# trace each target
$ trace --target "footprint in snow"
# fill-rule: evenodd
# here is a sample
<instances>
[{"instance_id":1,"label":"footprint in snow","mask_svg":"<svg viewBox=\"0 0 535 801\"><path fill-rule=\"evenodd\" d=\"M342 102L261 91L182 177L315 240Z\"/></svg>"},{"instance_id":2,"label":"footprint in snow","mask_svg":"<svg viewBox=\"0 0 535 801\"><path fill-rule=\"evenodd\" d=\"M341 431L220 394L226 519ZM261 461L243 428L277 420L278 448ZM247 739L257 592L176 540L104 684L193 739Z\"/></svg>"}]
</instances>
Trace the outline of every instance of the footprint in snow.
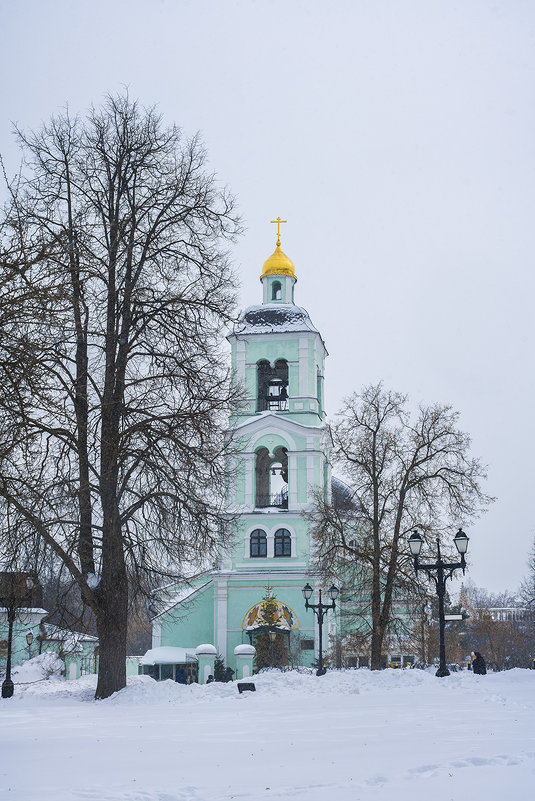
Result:
<instances>
[{"instance_id":1,"label":"footprint in snow","mask_svg":"<svg viewBox=\"0 0 535 801\"><path fill-rule=\"evenodd\" d=\"M372 786L379 786L385 784L389 781L389 779L383 776L375 776L377 777L372 777L366 780L365 784Z\"/></svg>"},{"instance_id":2,"label":"footprint in snow","mask_svg":"<svg viewBox=\"0 0 535 801\"><path fill-rule=\"evenodd\" d=\"M436 771L438 770L439 766L435 764L430 764L428 765L423 765L412 768L408 771L410 775L430 776L435 775Z\"/></svg>"}]
</instances>

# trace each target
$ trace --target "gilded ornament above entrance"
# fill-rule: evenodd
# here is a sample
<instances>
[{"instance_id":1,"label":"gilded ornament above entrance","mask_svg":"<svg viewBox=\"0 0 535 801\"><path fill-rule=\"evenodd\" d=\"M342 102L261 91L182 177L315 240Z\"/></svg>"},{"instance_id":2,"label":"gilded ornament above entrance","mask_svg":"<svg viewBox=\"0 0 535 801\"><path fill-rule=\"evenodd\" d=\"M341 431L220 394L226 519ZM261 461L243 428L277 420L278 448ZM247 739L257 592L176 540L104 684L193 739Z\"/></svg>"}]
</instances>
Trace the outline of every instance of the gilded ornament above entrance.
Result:
<instances>
[{"instance_id":1,"label":"gilded ornament above entrance","mask_svg":"<svg viewBox=\"0 0 535 801\"><path fill-rule=\"evenodd\" d=\"M299 622L296 614L291 607L275 599L270 599L269 620L264 617L266 602L265 600L259 602L249 609L243 620L242 626L242 630L250 630L262 627L272 626L282 630L299 629Z\"/></svg>"}]
</instances>

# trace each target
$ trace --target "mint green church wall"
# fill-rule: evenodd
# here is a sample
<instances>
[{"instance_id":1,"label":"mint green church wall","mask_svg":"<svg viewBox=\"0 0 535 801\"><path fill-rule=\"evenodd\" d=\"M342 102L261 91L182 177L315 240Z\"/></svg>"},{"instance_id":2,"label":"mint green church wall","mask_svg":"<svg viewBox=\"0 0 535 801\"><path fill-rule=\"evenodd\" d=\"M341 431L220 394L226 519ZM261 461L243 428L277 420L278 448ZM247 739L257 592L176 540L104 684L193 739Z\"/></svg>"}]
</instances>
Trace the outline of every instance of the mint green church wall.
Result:
<instances>
[{"instance_id":1,"label":"mint green church wall","mask_svg":"<svg viewBox=\"0 0 535 801\"><path fill-rule=\"evenodd\" d=\"M186 601L162 616L161 621L161 646L178 645L184 647L195 647L202 643L214 644L214 595L213 586L211 583L197 592L191 600Z\"/></svg>"},{"instance_id":2,"label":"mint green church wall","mask_svg":"<svg viewBox=\"0 0 535 801\"><path fill-rule=\"evenodd\" d=\"M278 359L285 359L289 362L297 362L299 358L299 338L282 338L278 339L270 335L269 341L264 337L259 340L248 340L246 347L246 363L249 365L254 365L261 360L266 359L273 363Z\"/></svg>"},{"instance_id":3,"label":"mint green church wall","mask_svg":"<svg viewBox=\"0 0 535 801\"><path fill-rule=\"evenodd\" d=\"M289 449L289 443L288 439L278 434L270 432L255 440L254 447L255 452L262 448L266 448L273 453L279 447L284 447ZM297 439L300 442L304 441L302 437L293 437L298 448L302 447L302 445L297 443Z\"/></svg>"},{"instance_id":4,"label":"mint green church wall","mask_svg":"<svg viewBox=\"0 0 535 801\"><path fill-rule=\"evenodd\" d=\"M237 457L235 464L235 488L236 496L235 501L239 506L243 506L245 502L246 469L245 460Z\"/></svg>"},{"instance_id":5,"label":"mint green church wall","mask_svg":"<svg viewBox=\"0 0 535 801\"><path fill-rule=\"evenodd\" d=\"M256 402L257 392L257 370L256 365L247 365L245 371L245 388L246 396L255 400ZM254 407L251 411L255 412L256 410Z\"/></svg>"},{"instance_id":6,"label":"mint green church wall","mask_svg":"<svg viewBox=\"0 0 535 801\"><path fill-rule=\"evenodd\" d=\"M299 515L288 514L283 516L279 514L253 514L241 517L233 523L233 534L232 557L233 569L240 570L268 570L272 567L276 571L284 567L290 569L297 561L301 567L308 567L308 561L310 548L309 529L307 521ZM251 532L256 529L265 530L268 535L274 535L279 528L287 528L294 536L292 543L292 557L287 558L277 557L250 557L249 541Z\"/></svg>"},{"instance_id":7,"label":"mint green church wall","mask_svg":"<svg viewBox=\"0 0 535 801\"><path fill-rule=\"evenodd\" d=\"M252 450L256 451L261 447L266 447L273 452L273 449L280 446L293 450L290 446L290 435L269 430L258 439L258 431L255 431L253 436L245 437L241 437L238 442L240 450ZM307 437L298 433L292 432L291 436L291 440L295 445L295 450L304 450L306 447Z\"/></svg>"}]
</instances>

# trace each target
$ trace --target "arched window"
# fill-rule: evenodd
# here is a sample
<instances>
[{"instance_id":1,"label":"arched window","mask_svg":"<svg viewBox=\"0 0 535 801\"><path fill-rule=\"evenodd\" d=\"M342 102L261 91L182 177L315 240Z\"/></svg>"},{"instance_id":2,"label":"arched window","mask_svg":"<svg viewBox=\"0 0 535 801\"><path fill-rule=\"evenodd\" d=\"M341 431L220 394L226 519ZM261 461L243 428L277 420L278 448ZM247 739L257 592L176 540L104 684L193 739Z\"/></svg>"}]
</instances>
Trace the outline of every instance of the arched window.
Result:
<instances>
[{"instance_id":1,"label":"arched window","mask_svg":"<svg viewBox=\"0 0 535 801\"><path fill-rule=\"evenodd\" d=\"M291 535L289 531L285 529L280 529L275 532L274 555L276 557L291 557Z\"/></svg>"},{"instance_id":2,"label":"arched window","mask_svg":"<svg viewBox=\"0 0 535 801\"><path fill-rule=\"evenodd\" d=\"M259 557L267 557L267 537L265 531L257 529L250 534L250 556L254 558Z\"/></svg>"},{"instance_id":3,"label":"arched window","mask_svg":"<svg viewBox=\"0 0 535 801\"><path fill-rule=\"evenodd\" d=\"M282 300L282 289L280 281L276 281L272 283L271 290L271 300Z\"/></svg>"}]
</instances>

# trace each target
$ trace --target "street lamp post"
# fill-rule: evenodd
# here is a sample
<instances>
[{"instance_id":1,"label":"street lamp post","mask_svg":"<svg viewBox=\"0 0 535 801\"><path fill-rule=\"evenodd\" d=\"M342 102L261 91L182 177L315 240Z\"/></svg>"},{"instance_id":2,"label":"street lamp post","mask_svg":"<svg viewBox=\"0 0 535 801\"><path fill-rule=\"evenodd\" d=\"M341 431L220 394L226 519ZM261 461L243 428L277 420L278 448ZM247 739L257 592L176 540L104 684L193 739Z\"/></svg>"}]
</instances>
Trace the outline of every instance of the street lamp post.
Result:
<instances>
[{"instance_id":1,"label":"street lamp post","mask_svg":"<svg viewBox=\"0 0 535 801\"><path fill-rule=\"evenodd\" d=\"M0 605L6 609L8 626L6 673L5 679L2 684L1 695L3 699L12 697L14 692L14 684L11 678L12 649L13 627L16 617L17 610L30 603L32 591L36 583L30 573L1 573Z\"/></svg>"},{"instance_id":2,"label":"street lamp post","mask_svg":"<svg viewBox=\"0 0 535 801\"><path fill-rule=\"evenodd\" d=\"M446 662L444 632L445 634L444 600L446 589L446 581L452 577L455 570L461 568L465 572L466 565L465 556L468 546L469 538L460 528L454 538L454 543L461 558L459 562L453 563L448 563L443 560L441 555L439 538L437 536L437 560L433 563L425 564L419 563L419 556L423 543L421 535L415 530L408 540L411 553L414 558L414 566L416 573L420 570L424 571L434 581L438 597L439 607L440 658L439 667L435 675L440 678L450 675Z\"/></svg>"},{"instance_id":3,"label":"street lamp post","mask_svg":"<svg viewBox=\"0 0 535 801\"><path fill-rule=\"evenodd\" d=\"M34 638L33 633L30 629L26 634L26 640L28 647L28 658L31 659L31 648L33 641Z\"/></svg>"},{"instance_id":4,"label":"street lamp post","mask_svg":"<svg viewBox=\"0 0 535 801\"><path fill-rule=\"evenodd\" d=\"M322 592L320 588L319 593L319 603L315 604L308 603L314 591L308 582L302 590L305 601L305 610L312 609L318 618L319 634L319 665L315 675L319 676L323 675L327 672L323 665L323 653L322 634L323 620L328 610L335 608L335 603L340 591L333 585L328 589L328 594L332 602L331 604L322 604Z\"/></svg>"}]
</instances>

